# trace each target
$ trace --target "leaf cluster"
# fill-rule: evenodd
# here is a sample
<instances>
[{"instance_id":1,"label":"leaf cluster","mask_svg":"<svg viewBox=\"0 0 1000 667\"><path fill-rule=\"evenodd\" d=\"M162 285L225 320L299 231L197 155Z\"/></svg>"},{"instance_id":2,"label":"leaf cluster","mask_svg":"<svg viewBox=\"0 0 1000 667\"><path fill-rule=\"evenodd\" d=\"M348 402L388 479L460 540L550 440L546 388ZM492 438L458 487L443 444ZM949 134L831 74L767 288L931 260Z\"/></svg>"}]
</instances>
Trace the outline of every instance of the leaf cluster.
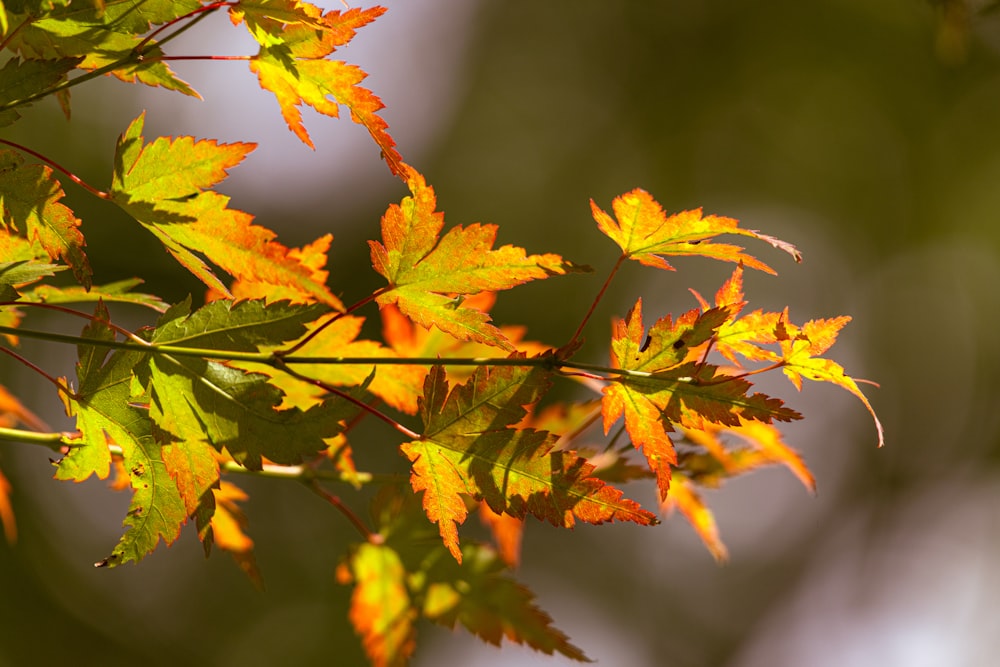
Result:
<instances>
[{"instance_id":1,"label":"leaf cluster","mask_svg":"<svg viewBox=\"0 0 1000 667\"><path fill-rule=\"evenodd\" d=\"M532 281L591 271L554 253L533 254L512 245L496 246L496 225L446 226L432 187L397 151L375 94L361 86L364 71L330 57L385 11L381 8L325 11L299 0L245 0L207 3L196 0L5 0L0 6L1 45L10 57L0 71L0 127L15 123L31 104L51 95L69 112L71 88L99 76L198 95L170 69L169 41L214 11L227 11L235 27L248 29L259 49L244 58L298 139L313 147L299 110L303 104L334 118L344 106L409 192L383 214L378 238L369 242L371 265L385 285L347 306L327 282L329 233L300 248L288 247L214 189L256 146L183 136L145 139L145 113L127 125L109 156L109 185L104 189L85 183L53 160L3 138L0 161L0 351L49 380L76 424L72 433L53 433L17 399L12 387L0 387L0 438L43 444L59 452L54 477L76 482L95 476L132 495L122 537L96 565L109 568L138 561L193 522L207 554L221 548L258 584L262 583L241 504L248 498L234 480L245 474L298 480L342 513L359 538L336 566L338 581L354 587L349 617L374 665L402 665L412 655L418 618L467 629L491 644L506 640L587 660L512 577L526 521L540 520L562 528L615 521L650 526L676 507L686 516L718 560L727 553L701 491L766 465L786 465L811 491L814 477L775 425L802 417L780 399L753 390L754 375L780 369L798 390L805 379L836 384L858 397L874 417L880 445L883 430L856 381L826 354L849 317L793 323L788 312L745 311L744 269L774 270L722 236L753 238L801 259L794 246L700 209L669 214L641 188L613 199L610 213L590 202L596 228L619 247L619 259L570 338L555 345L527 341L522 328L493 322L489 311L498 294ZM85 224L63 202L66 178L126 213L205 287L204 294L173 305L138 290L140 279L98 286L85 251ZM640 299L612 325L608 359L590 363L576 358L596 304L626 260L670 272L674 256L702 256L736 265L711 302L698 295L691 310L646 324ZM378 419L386 425L386 443L409 462L408 479L355 466L351 432L362 419ZM78 362L71 378L44 369L18 352L19 336L76 345ZM23 321L39 308L84 321L78 336L32 330ZM579 383L594 394L577 402L538 406L555 381ZM370 514L328 489L339 486L347 493L366 485L379 487ZM112 312L137 305L154 314L134 332L117 325ZM648 509L626 496L625 485L647 481L657 487L657 505ZM14 522L7 480L0 475L0 519L12 540ZM487 528L491 543L460 536L471 513ZM365 312L382 320L382 340L360 338Z\"/></svg>"}]
</instances>

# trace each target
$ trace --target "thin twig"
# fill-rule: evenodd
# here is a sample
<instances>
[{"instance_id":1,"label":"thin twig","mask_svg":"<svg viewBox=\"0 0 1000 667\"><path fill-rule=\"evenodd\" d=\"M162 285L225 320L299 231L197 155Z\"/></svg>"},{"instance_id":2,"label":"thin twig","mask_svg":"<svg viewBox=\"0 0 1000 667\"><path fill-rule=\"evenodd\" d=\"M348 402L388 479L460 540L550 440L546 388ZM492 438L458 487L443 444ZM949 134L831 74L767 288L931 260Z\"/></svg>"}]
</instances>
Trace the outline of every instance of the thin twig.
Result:
<instances>
[{"instance_id":1,"label":"thin twig","mask_svg":"<svg viewBox=\"0 0 1000 667\"><path fill-rule=\"evenodd\" d=\"M103 199L109 200L113 197L110 193L100 190L90 185L55 161L33 150L15 142L4 139L0 139L0 143L7 145L17 150L28 154L44 162L53 168L62 173L79 186L96 196Z\"/></svg>"}]
</instances>

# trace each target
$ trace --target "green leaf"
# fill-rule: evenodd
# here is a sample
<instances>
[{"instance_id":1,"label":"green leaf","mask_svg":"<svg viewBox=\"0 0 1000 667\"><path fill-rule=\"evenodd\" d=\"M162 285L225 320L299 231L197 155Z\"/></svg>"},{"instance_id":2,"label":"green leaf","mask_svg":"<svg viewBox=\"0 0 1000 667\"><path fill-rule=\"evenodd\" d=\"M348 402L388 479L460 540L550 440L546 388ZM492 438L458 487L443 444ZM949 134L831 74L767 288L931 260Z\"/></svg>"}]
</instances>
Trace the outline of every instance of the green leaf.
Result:
<instances>
[{"instance_id":1,"label":"green leaf","mask_svg":"<svg viewBox=\"0 0 1000 667\"><path fill-rule=\"evenodd\" d=\"M416 616L422 616L452 629L460 624L482 640L498 646L503 640L525 645L547 654L559 653L573 660L589 661L583 651L571 643L565 634L552 625L552 619L534 603L534 595L511 578L507 567L491 548L480 544L467 544L462 547L463 558L461 564L450 556L422 515L414 497L387 486L381 490L372 505L372 513L378 522L379 532L371 542L356 547L339 573L341 582L355 582L350 618L362 638L369 660L378 665L402 665L413 648Z\"/></svg>"},{"instance_id":2,"label":"green leaf","mask_svg":"<svg viewBox=\"0 0 1000 667\"><path fill-rule=\"evenodd\" d=\"M321 305L293 305L286 302L267 304L260 300L234 302L221 300L210 303L191 313L189 299L171 308L161 317L150 339L152 343L205 349L250 352L292 341L304 335L307 330L306 326L330 310Z\"/></svg>"},{"instance_id":3,"label":"green leaf","mask_svg":"<svg viewBox=\"0 0 1000 667\"><path fill-rule=\"evenodd\" d=\"M522 585L505 575L506 566L493 549L482 544L466 544L462 548L463 557L460 565L451 559L440 558L428 574L429 583L424 605L424 615L436 623L452 629L459 624L487 643L500 646L503 639L528 646L547 655L558 653L578 662L592 662L581 649L571 643L566 635L552 625L552 618L534 604L535 595Z\"/></svg>"},{"instance_id":4,"label":"green leaf","mask_svg":"<svg viewBox=\"0 0 1000 667\"><path fill-rule=\"evenodd\" d=\"M342 399L331 398L304 411L297 408L278 410L284 394L268 382L267 376L197 359L157 355L150 363L150 414L166 442L205 442L219 451L227 450L238 463L252 470L261 470L263 457L279 464L296 464L326 449L325 440L343 431L343 422L356 414L356 408Z\"/></svg>"},{"instance_id":5,"label":"green leaf","mask_svg":"<svg viewBox=\"0 0 1000 667\"><path fill-rule=\"evenodd\" d=\"M456 526L464 521L468 513L463 496L486 501L493 511L521 518L531 514L557 526L572 527L577 519L596 524L614 520L631 521L644 525L656 523L656 517L631 500L623 499L621 491L590 475L594 467L570 451L551 451L556 439L544 431L510 428L527 414L523 407L535 402L548 387L547 372L536 367L478 367L467 383L449 392L443 369L437 365L428 376L420 408L425 430L421 439L402 446L402 450L412 463L411 484L416 492L424 491L423 505L429 518L438 525L444 543L455 558L461 560Z\"/></svg>"},{"instance_id":6,"label":"green leaf","mask_svg":"<svg viewBox=\"0 0 1000 667\"><path fill-rule=\"evenodd\" d=\"M58 271L63 270L68 267L58 265L23 259L18 261L4 262L0 263L0 300L8 301L17 300L19 296L16 287L32 283L42 278L54 275Z\"/></svg>"},{"instance_id":7,"label":"green leaf","mask_svg":"<svg viewBox=\"0 0 1000 667\"><path fill-rule=\"evenodd\" d=\"M135 287L141 284L142 280L137 278L119 281L99 286L93 286L88 290L79 286L59 287L48 285L40 285L30 290L22 290L22 297L24 301L53 304L91 302L97 301L127 303L144 306L162 312L167 309L167 305L158 297L154 295L130 291ZM57 265L57 269L66 268Z\"/></svg>"},{"instance_id":8,"label":"green leaf","mask_svg":"<svg viewBox=\"0 0 1000 667\"><path fill-rule=\"evenodd\" d=\"M25 24L11 39L8 47L28 58L51 59L72 57L80 59L76 67L80 69L91 70L117 65L110 74L125 82L138 81L147 85L164 87L195 97L199 96L188 84L176 77L165 61L156 59L161 54L154 40L143 44L143 58L139 60L134 50L145 40L141 34L129 34L97 24L92 11L88 17L78 11L65 12Z\"/></svg>"},{"instance_id":9,"label":"green leaf","mask_svg":"<svg viewBox=\"0 0 1000 667\"><path fill-rule=\"evenodd\" d=\"M252 215L228 207L229 198L210 190L204 190L225 178L228 169L238 164L252 148L252 144L221 144L208 140L196 141L189 137L171 139L160 138L145 146L142 135L144 116L140 114L120 137L117 145L112 186L112 199L159 239L177 260L210 288L230 297L229 289L216 275L203 257L241 282L266 285L270 288L284 288L283 295L305 302L320 302L342 311L343 306L325 284L325 274L315 266L317 253L288 248L274 240L274 231L252 224Z\"/></svg>"},{"instance_id":10,"label":"green leaf","mask_svg":"<svg viewBox=\"0 0 1000 667\"><path fill-rule=\"evenodd\" d=\"M138 561L157 546L161 538L168 544L175 540L188 515L175 483L165 468L159 444L153 439L148 412L134 405L132 388L133 370L146 361L146 354L129 351L114 353L106 360L107 348L96 345L79 345L78 373L80 386L75 396L69 396L67 403L71 416L76 416L81 439L58 464L56 475L58 479L81 481L93 474L101 478L108 477L111 458L108 445L112 442L121 448L124 468L128 473L133 495L124 523L126 531L110 556L97 566L114 566L130 561ZM106 323L107 312L101 304L96 312L101 319L84 328L83 337L97 341L113 341L115 334Z\"/></svg>"},{"instance_id":11,"label":"green leaf","mask_svg":"<svg viewBox=\"0 0 1000 667\"><path fill-rule=\"evenodd\" d=\"M60 258L70 266L77 280L85 286L90 286L92 272L83 249L85 242L79 228L80 222L70 209L60 202L64 195L61 185L50 168L37 164L24 164L24 159L14 151L0 150L0 209L7 224L12 225L26 238L39 241L51 259Z\"/></svg>"},{"instance_id":12,"label":"green leaf","mask_svg":"<svg viewBox=\"0 0 1000 667\"><path fill-rule=\"evenodd\" d=\"M196 140L190 136L173 139L161 137L143 146L142 135L145 113L134 120L119 140L111 192L118 199L149 201L172 199L180 200L199 193L225 179L229 169L239 164L257 145L252 143L221 144L213 140Z\"/></svg>"},{"instance_id":13,"label":"green leaf","mask_svg":"<svg viewBox=\"0 0 1000 667\"><path fill-rule=\"evenodd\" d=\"M17 121L21 115L11 107L28 105L20 101L39 93L46 91L63 80L68 72L80 62L80 58L65 58L54 60L20 60L12 57L0 70L0 128L9 125Z\"/></svg>"}]
</instances>

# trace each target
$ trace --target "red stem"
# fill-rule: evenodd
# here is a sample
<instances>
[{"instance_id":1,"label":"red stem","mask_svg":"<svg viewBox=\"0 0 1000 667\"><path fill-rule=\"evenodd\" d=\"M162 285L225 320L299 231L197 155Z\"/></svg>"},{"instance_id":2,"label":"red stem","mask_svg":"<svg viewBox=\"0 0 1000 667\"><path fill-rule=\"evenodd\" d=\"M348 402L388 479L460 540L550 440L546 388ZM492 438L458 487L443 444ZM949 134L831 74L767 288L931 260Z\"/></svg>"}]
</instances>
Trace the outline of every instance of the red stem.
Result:
<instances>
[{"instance_id":1,"label":"red stem","mask_svg":"<svg viewBox=\"0 0 1000 667\"><path fill-rule=\"evenodd\" d=\"M351 509L337 496L331 493L314 481L309 486L315 493L327 501L339 510L360 533L367 540L371 540L372 536L372 532Z\"/></svg>"},{"instance_id":2,"label":"red stem","mask_svg":"<svg viewBox=\"0 0 1000 667\"><path fill-rule=\"evenodd\" d=\"M330 384L318 379L309 377L295 371L278 358L275 366L293 377L318 387L344 399L384 422L411 440L420 440L422 436L404 426L395 420L365 402Z\"/></svg>"},{"instance_id":3,"label":"red stem","mask_svg":"<svg viewBox=\"0 0 1000 667\"><path fill-rule=\"evenodd\" d=\"M368 303L374 300L385 291L381 289L368 296L352 305L342 312L337 312L302 339L287 349L278 351L274 353L279 359L293 354L309 343L313 339L328 327L341 318L357 310Z\"/></svg>"},{"instance_id":4,"label":"red stem","mask_svg":"<svg viewBox=\"0 0 1000 667\"><path fill-rule=\"evenodd\" d=\"M137 336L127 329L113 323L108 320L104 320L97 316L55 304L23 301L7 301L5 302L0 302L0 307L7 306L15 306L19 307L24 306L40 308L60 312L82 318L93 322L102 323L123 336L134 341L146 345L150 344L147 341Z\"/></svg>"},{"instance_id":5,"label":"red stem","mask_svg":"<svg viewBox=\"0 0 1000 667\"><path fill-rule=\"evenodd\" d=\"M56 386L57 390L63 392L68 396L74 399L79 399L79 395L71 390L58 379L52 376L32 362L6 347L0 345L0 351L7 354L28 367L45 378L51 383Z\"/></svg>"},{"instance_id":6,"label":"red stem","mask_svg":"<svg viewBox=\"0 0 1000 667\"><path fill-rule=\"evenodd\" d=\"M44 162L65 175L75 183L97 197L108 200L112 198L112 194L97 189L89 185L73 173L63 167L58 163L35 151L15 142L4 139L0 139L0 143L10 146L20 151L28 154Z\"/></svg>"},{"instance_id":7,"label":"red stem","mask_svg":"<svg viewBox=\"0 0 1000 667\"><path fill-rule=\"evenodd\" d=\"M237 3L225 1L221 1L200 7L182 16L176 18L166 23L153 31L142 40L133 50L136 54L141 54L146 45L154 39L161 33L180 22L194 16L208 12L212 12L224 6L234 5Z\"/></svg>"},{"instance_id":8,"label":"red stem","mask_svg":"<svg viewBox=\"0 0 1000 667\"><path fill-rule=\"evenodd\" d=\"M627 256L623 253L619 258L593 301L589 309L568 343L562 349L570 350L575 346L583 330L605 293L614 277Z\"/></svg>"}]
</instances>

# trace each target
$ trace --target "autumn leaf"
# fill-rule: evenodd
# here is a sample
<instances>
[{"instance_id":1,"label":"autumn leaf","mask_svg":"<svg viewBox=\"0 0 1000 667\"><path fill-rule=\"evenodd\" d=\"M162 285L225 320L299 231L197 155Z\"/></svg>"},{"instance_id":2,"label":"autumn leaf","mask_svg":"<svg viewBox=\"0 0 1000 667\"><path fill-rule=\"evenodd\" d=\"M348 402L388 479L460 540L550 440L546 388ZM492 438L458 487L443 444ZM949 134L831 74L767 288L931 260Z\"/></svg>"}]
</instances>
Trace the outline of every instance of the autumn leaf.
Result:
<instances>
[{"instance_id":1,"label":"autumn leaf","mask_svg":"<svg viewBox=\"0 0 1000 667\"><path fill-rule=\"evenodd\" d=\"M635 189L614 199L612 203L615 219L591 201L592 213L601 231L621 246L624 256L649 266L669 270L675 270L662 256L703 256L726 261L741 262L747 266L774 274L774 270L759 260L742 252L743 248L735 245L712 242L716 237L723 234L743 235L759 239L787 252L798 262L802 259L794 246L755 231L741 228L735 219L715 215L703 216L701 209L686 211L668 216L647 191Z\"/></svg>"},{"instance_id":2,"label":"autumn leaf","mask_svg":"<svg viewBox=\"0 0 1000 667\"><path fill-rule=\"evenodd\" d=\"M338 47L345 44L354 36L354 30L374 20L384 12L384 8L378 7L362 10L355 8L342 13L336 9L320 17L319 9L306 3L267 3L266 10L248 21L248 29L262 45L258 55L250 61L250 69L257 75L261 87L274 93L288 127L310 148L315 147L302 122L299 106L305 104L326 116L339 117L339 105L347 107L353 121L365 127L381 150L382 155L393 174L402 177L404 173L402 159L395 147L395 142L387 132L388 125L377 113L385 106L371 91L358 85L367 75L356 66L325 58ZM276 22L273 13L291 15L291 21ZM232 14L235 21L248 15L237 13Z\"/></svg>"},{"instance_id":3,"label":"autumn leaf","mask_svg":"<svg viewBox=\"0 0 1000 667\"><path fill-rule=\"evenodd\" d=\"M493 511L486 502L480 502L479 507L479 517L483 524L490 530L500 558L508 567L515 568L520 564L521 546L524 530L524 520L516 518L508 514L499 514Z\"/></svg>"},{"instance_id":4,"label":"autumn leaf","mask_svg":"<svg viewBox=\"0 0 1000 667\"><path fill-rule=\"evenodd\" d=\"M731 477L746 473L766 465L781 464L786 466L810 492L815 492L816 482L800 454L786 444L780 431L772 425L757 421L740 419L740 425L724 427L708 424L701 429L682 429L685 438L704 449L718 464L719 470L706 471L703 467L691 467L690 458L682 459L681 466L689 472L693 481L703 485L714 486L719 484L724 477ZM736 448L724 446L722 437L728 434L733 434L748 445Z\"/></svg>"},{"instance_id":5,"label":"autumn leaf","mask_svg":"<svg viewBox=\"0 0 1000 667\"><path fill-rule=\"evenodd\" d=\"M389 282L376 299L380 307L395 303L404 315L424 327L434 326L461 340L474 341L511 351L515 348L501 330L489 323L490 317L482 311L462 306L463 297L486 291L500 291L534 280L585 269L564 260L556 254L528 255L523 249L507 245L493 250L497 229L494 225L473 224L466 228L455 227L439 238L444 222L443 214L436 211L436 199L433 190L418 172L408 168L408 184L412 195L397 205L391 205L382 219L382 242L369 241L373 268Z\"/></svg>"},{"instance_id":6,"label":"autumn leaf","mask_svg":"<svg viewBox=\"0 0 1000 667\"><path fill-rule=\"evenodd\" d=\"M373 501L372 514L378 519L379 531L374 540L355 549L347 563L338 570L338 581L356 584L350 616L364 643L366 653L375 664L402 665L414 646L416 621L420 616L452 629L460 625L482 640L497 646L504 640L525 645L549 655L558 653L576 661L590 661L582 650L570 642L567 636L553 625L551 617L536 605L533 594L509 576L507 564L489 547L473 543L463 544L461 563L450 557L441 542L433 539L432 529L423 516L412 494L405 497L393 487L384 487ZM359 555L369 559L365 567L388 575L380 586L359 567Z\"/></svg>"},{"instance_id":7,"label":"autumn leaf","mask_svg":"<svg viewBox=\"0 0 1000 667\"><path fill-rule=\"evenodd\" d=\"M710 364L687 361L690 351L708 342L732 312L726 308L717 308L702 312L696 309L686 312L674 323L670 316L659 319L646 334L642 321L642 303L640 298L624 319L616 323L612 340L612 363L614 367L633 372L622 375L604 389L602 410L605 433L624 414L626 429L635 447L641 449L656 477L661 501L665 498L670 485L671 469L677 462L676 453L668 433L675 423L699 429L705 422L736 426L743 419L754 419L769 423L773 420L785 421L800 418L797 413L783 406L780 400L758 393L747 395L751 385L744 379L717 374L717 367Z\"/></svg>"},{"instance_id":8,"label":"autumn leaf","mask_svg":"<svg viewBox=\"0 0 1000 667\"><path fill-rule=\"evenodd\" d=\"M680 472L674 475L668 495L661 505L664 511L668 513L678 508L695 530L717 562L725 562L728 558L728 551L721 539L713 512L706 506L701 496L687 477Z\"/></svg>"},{"instance_id":9,"label":"autumn leaf","mask_svg":"<svg viewBox=\"0 0 1000 667\"><path fill-rule=\"evenodd\" d=\"M390 360L401 357L395 351L371 340L358 339L365 318L341 314L331 323L321 322L322 332L310 339L288 358L297 373L327 385L353 387L365 384L368 390L394 408L413 415L417 410L416 398L419 393L425 371L419 366L404 364L397 365L385 364L307 363L310 358L326 359L358 357ZM316 402L328 392L322 387L307 383L280 371L261 369L272 377L274 384L286 392L289 404L305 407ZM272 349L280 349L276 344Z\"/></svg>"},{"instance_id":10,"label":"autumn leaf","mask_svg":"<svg viewBox=\"0 0 1000 667\"><path fill-rule=\"evenodd\" d=\"M876 428L879 448L884 445L884 429L868 399L860 389L855 379L847 375L841 365L831 360L820 357L833 345L840 330L852 319L848 316L811 320L799 327L787 322L787 308L778 335L781 352L782 371L800 391L802 378L835 384L847 390L860 399L873 418Z\"/></svg>"},{"instance_id":11,"label":"autumn leaf","mask_svg":"<svg viewBox=\"0 0 1000 667\"><path fill-rule=\"evenodd\" d=\"M776 312L766 313L759 309L740 317L736 317L746 304L743 289L743 268L741 263L715 294L715 306L729 310L730 316L717 330L714 341L714 349L736 366L741 366L740 357L752 361L776 361L781 358L775 351L765 346L777 343L777 326L781 319L781 314ZM708 310L712 307L696 292L694 292L704 310Z\"/></svg>"},{"instance_id":12,"label":"autumn leaf","mask_svg":"<svg viewBox=\"0 0 1000 667\"><path fill-rule=\"evenodd\" d=\"M457 527L469 514L463 496L486 501L494 512L504 512L520 519L530 513L557 526L572 527L577 519L594 524L613 520L631 521L644 525L655 523L655 516L641 509L637 503L622 498L622 492L589 475L594 467L569 451L551 451L555 438L542 431L508 428L525 417L524 406L535 402L548 385L545 370L510 366L478 368L468 382L449 391L443 368L436 366L427 378L420 407L425 431L421 439L402 445L402 450L412 463L411 483L415 491L423 491L423 506L429 518L438 525L444 543L455 558L460 561Z\"/></svg>"},{"instance_id":13,"label":"autumn leaf","mask_svg":"<svg viewBox=\"0 0 1000 667\"><path fill-rule=\"evenodd\" d=\"M349 614L350 621L361 637L365 652L374 667L402 667L415 649L415 622L418 614L411 600L406 583L407 575L398 553L387 545L366 543L358 546L350 557L349 568L354 585Z\"/></svg>"},{"instance_id":14,"label":"autumn leaf","mask_svg":"<svg viewBox=\"0 0 1000 667\"><path fill-rule=\"evenodd\" d=\"M228 207L229 198L207 189L217 183L255 147L252 143L220 144L211 140L197 141L190 137L171 139L161 137L146 145L142 136L145 115L140 115L119 138L110 197L158 238L177 260L210 288L228 297L232 296L227 287L213 272L206 259L244 284L243 289L255 294L272 287L283 288L282 296L302 302L319 302L340 310L343 304L325 286L326 273L316 266L326 261L323 246L316 245L300 250L290 249L277 242L271 230L252 224L253 216Z\"/></svg>"},{"instance_id":15,"label":"autumn leaf","mask_svg":"<svg viewBox=\"0 0 1000 667\"><path fill-rule=\"evenodd\" d=\"M230 554L240 568L258 588L263 588L263 579L257 564L253 548L255 542L246 534L247 520L237 503L246 501L249 496L241 489L228 481L221 481L219 488L213 489L214 508L208 530L201 535L203 541L208 545L214 545Z\"/></svg>"},{"instance_id":16,"label":"autumn leaf","mask_svg":"<svg viewBox=\"0 0 1000 667\"><path fill-rule=\"evenodd\" d=\"M30 241L40 243L51 260L62 259L71 267L77 280L86 286L90 285L92 272L83 249L85 244L83 236L79 230L80 222L69 208L60 202L65 193L50 167L36 164L25 164L24 158L12 151L0 149L0 212L3 224L12 227Z\"/></svg>"}]
</instances>

